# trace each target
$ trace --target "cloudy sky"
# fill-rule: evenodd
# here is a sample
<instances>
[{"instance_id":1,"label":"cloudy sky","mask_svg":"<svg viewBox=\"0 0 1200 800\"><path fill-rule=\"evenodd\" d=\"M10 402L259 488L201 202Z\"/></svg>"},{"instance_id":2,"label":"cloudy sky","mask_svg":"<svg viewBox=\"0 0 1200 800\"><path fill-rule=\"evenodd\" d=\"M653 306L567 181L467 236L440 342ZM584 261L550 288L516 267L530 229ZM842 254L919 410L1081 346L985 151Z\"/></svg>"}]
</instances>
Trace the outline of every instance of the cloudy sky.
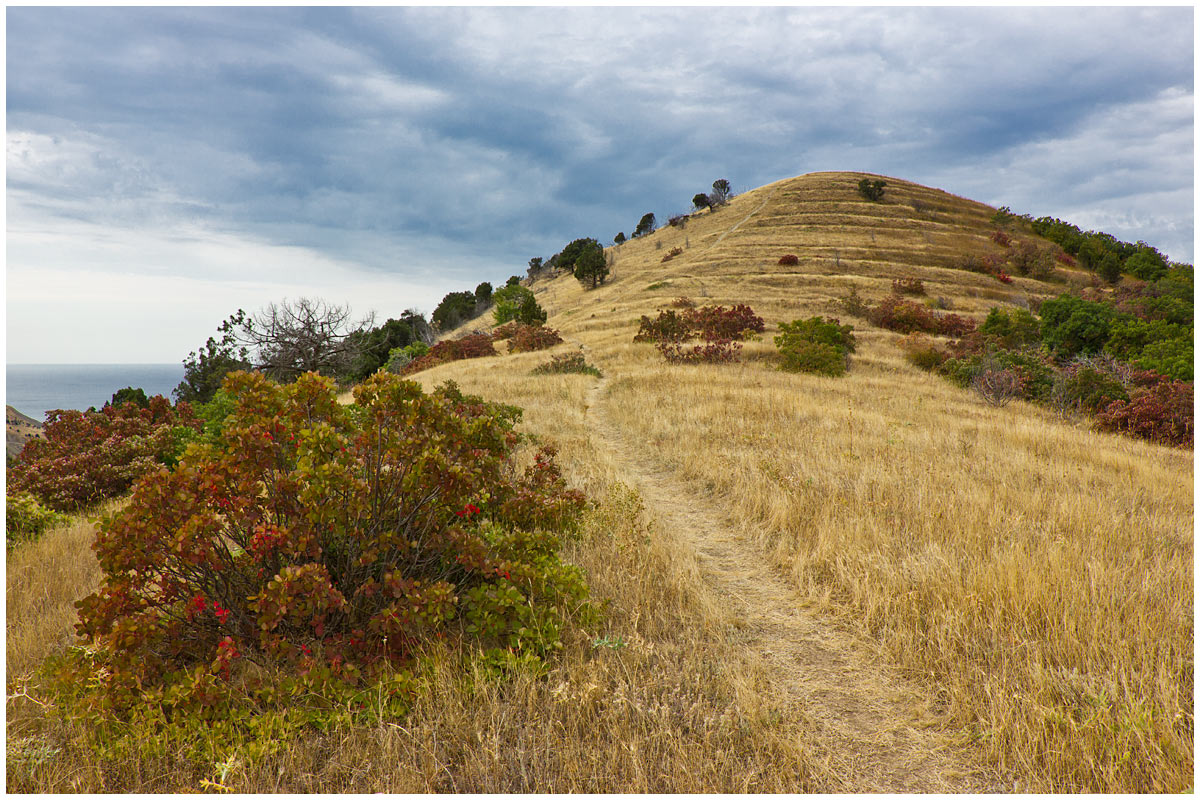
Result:
<instances>
[{"instance_id":1,"label":"cloudy sky","mask_svg":"<svg viewBox=\"0 0 1200 800\"><path fill-rule=\"evenodd\" d=\"M9 8L7 12L7 358L10 363L171 363L195 349L235 310L306 295L376 311L381 320L414 306L429 313L444 294L523 273L530 256L550 256L573 238L589 235L607 242L649 210L665 219L722 176L738 191L818 170L859 170L899 177L1035 215L1050 214L1130 240L1147 240L1176 260L1193 261L1194 9L1096 8L485 8Z\"/></svg>"}]
</instances>

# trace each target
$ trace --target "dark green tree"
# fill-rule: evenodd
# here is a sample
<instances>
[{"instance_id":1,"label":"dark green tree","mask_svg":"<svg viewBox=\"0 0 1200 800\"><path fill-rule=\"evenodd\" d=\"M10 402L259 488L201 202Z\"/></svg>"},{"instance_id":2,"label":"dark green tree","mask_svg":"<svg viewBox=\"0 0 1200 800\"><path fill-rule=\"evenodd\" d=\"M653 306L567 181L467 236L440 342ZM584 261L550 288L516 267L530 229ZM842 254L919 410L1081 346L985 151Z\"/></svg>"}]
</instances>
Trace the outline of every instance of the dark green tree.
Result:
<instances>
[{"instance_id":1,"label":"dark green tree","mask_svg":"<svg viewBox=\"0 0 1200 800\"><path fill-rule=\"evenodd\" d=\"M133 403L141 408L148 408L149 401L143 389L141 388L126 387L115 392L107 405L118 407L126 403Z\"/></svg>"},{"instance_id":2,"label":"dark green tree","mask_svg":"<svg viewBox=\"0 0 1200 800\"><path fill-rule=\"evenodd\" d=\"M507 280L505 287L519 286L521 280L520 276L514 275Z\"/></svg>"},{"instance_id":3,"label":"dark green tree","mask_svg":"<svg viewBox=\"0 0 1200 800\"><path fill-rule=\"evenodd\" d=\"M884 188L887 182L880 180L871 180L867 178L862 178L858 185L858 191L862 197L873 202L877 202L881 201L884 195Z\"/></svg>"},{"instance_id":4,"label":"dark green tree","mask_svg":"<svg viewBox=\"0 0 1200 800\"><path fill-rule=\"evenodd\" d=\"M614 243L617 245L623 244L627 240L624 232L619 232L614 238Z\"/></svg>"},{"instance_id":5,"label":"dark green tree","mask_svg":"<svg viewBox=\"0 0 1200 800\"><path fill-rule=\"evenodd\" d=\"M1105 254L1100 261L1096 271L1105 280L1110 283L1115 284L1120 281L1122 272L1122 266L1120 261L1114 253L1109 252Z\"/></svg>"},{"instance_id":6,"label":"dark green tree","mask_svg":"<svg viewBox=\"0 0 1200 800\"><path fill-rule=\"evenodd\" d=\"M1125 271L1137 278L1147 281L1156 281L1167 273L1168 267L1165 259L1153 247L1145 246L1126 260L1123 266Z\"/></svg>"},{"instance_id":7,"label":"dark green tree","mask_svg":"<svg viewBox=\"0 0 1200 800\"><path fill-rule=\"evenodd\" d=\"M493 287L489 282L482 282L475 288L476 308L477 312L482 313L483 310L490 306L492 301Z\"/></svg>"},{"instance_id":8,"label":"dark green tree","mask_svg":"<svg viewBox=\"0 0 1200 800\"><path fill-rule=\"evenodd\" d=\"M527 275L532 279L547 266L544 262L543 258L539 257L529 259Z\"/></svg>"},{"instance_id":9,"label":"dark green tree","mask_svg":"<svg viewBox=\"0 0 1200 800\"><path fill-rule=\"evenodd\" d=\"M476 309L476 293L468 291L447 293L435 309L431 317L432 323L439 331L446 331L454 328L466 321L474 318Z\"/></svg>"},{"instance_id":10,"label":"dark green tree","mask_svg":"<svg viewBox=\"0 0 1200 800\"><path fill-rule=\"evenodd\" d=\"M183 361L185 379L172 391L176 400L194 403L209 403L220 388L225 376L230 372L251 369L248 348L239 343L234 331L248 322L245 312L240 309L219 326L220 339L209 337L204 347L190 353Z\"/></svg>"},{"instance_id":11,"label":"dark green tree","mask_svg":"<svg viewBox=\"0 0 1200 800\"><path fill-rule=\"evenodd\" d=\"M599 284L603 283L609 273L607 262L602 248L598 245L586 249L576 258L573 272L574 276L582 283L591 283L591 288L595 288Z\"/></svg>"},{"instance_id":12,"label":"dark green tree","mask_svg":"<svg viewBox=\"0 0 1200 800\"><path fill-rule=\"evenodd\" d=\"M711 208L712 204L707 194L703 193L697 193L692 199L693 206L698 209Z\"/></svg>"},{"instance_id":13,"label":"dark green tree","mask_svg":"<svg viewBox=\"0 0 1200 800\"><path fill-rule=\"evenodd\" d=\"M651 212L644 215L639 222L634 232L633 237L638 238L654 231L656 219L654 214Z\"/></svg>"}]
</instances>

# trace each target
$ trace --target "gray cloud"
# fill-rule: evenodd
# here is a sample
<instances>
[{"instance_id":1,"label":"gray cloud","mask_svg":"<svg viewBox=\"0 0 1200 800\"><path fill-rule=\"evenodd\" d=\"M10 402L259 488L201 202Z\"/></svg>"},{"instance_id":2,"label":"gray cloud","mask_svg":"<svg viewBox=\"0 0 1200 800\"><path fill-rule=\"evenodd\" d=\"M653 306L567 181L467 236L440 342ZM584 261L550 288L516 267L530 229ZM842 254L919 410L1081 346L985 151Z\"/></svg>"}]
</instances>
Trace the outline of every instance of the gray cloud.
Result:
<instances>
[{"instance_id":1,"label":"gray cloud","mask_svg":"<svg viewBox=\"0 0 1200 800\"><path fill-rule=\"evenodd\" d=\"M217 260L260 256L263 247L298 248L342 268L343 282L389 276L432 295L520 272L530 255L548 256L572 238L629 232L642 213L684 211L691 196L722 176L744 189L817 169L867 170L902 177L1030 213L1051 214L1157 245L1176 259L1192 260L1193 10L1185 8L960 9L674 8L419 8L8 9L8 225L10 241L41 241L34 233L56 229L126 241L166 241L183 229L191 249L208 234L228 244L215 254L149 262L128 245L125 270L156 274L187 268L196 280L256 268ZM162 344L185 353L211 331L186 329ZM19 246L16 269L37 270L39 249ZM81 259L79 270L112 268L88 261L85 241L61 246Z\"/></svg>"}]
</instances>

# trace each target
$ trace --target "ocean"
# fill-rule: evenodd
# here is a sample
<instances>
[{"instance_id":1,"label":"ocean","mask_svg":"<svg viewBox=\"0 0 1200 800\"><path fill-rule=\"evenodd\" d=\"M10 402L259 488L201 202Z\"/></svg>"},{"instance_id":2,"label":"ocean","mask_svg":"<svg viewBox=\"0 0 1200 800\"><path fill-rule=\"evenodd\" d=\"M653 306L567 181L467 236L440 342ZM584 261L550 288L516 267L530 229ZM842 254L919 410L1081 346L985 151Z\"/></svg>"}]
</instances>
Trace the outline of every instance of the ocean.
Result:
<instances>
[{"instance_id":1,"label":"ocean","mask_svg":"<svg viewBox=\"0 0 1200 800\"><path fill-rule=\"evenodd\" d=\"M169 364L114 364L110 365L6 364L6 404L39 422L44 421L46 411L57 409L85 410L90 407L100 408L120 389L130 386L143 389L147 396L161 394L173 400L172 391L183 379L183 367L181 363Z\"/></svg>"}]
</instances>

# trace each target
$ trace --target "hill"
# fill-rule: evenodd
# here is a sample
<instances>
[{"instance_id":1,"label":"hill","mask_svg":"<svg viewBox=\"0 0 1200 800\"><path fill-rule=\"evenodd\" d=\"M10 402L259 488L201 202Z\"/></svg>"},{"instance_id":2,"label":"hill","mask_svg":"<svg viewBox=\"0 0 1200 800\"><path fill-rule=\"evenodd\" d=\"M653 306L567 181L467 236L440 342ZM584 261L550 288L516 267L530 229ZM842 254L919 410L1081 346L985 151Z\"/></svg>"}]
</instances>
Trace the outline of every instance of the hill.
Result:
<instances>
[{"instance_id":1,"label":"hill","mask_svg":"<svg viewBox=\"0 0 1200 800\"><path fill-rule=\"evenodd\" d=\"M43 424L21 413L11 406L6 406L6 450L9 458L15 458L21 451L28 440L40 437Z\"/></svg>"},{"instance_id":2,"label":"hill","mask_svg":"<svg viewBox=\"0 0 1200 800\"><path fill-rule=\"evenodd\" d=\"M891 731L899 760L889 774L932 774L906 760L921 747L905 738L915 716L953 741L975 740L962 756L1024 786L1047 790L1160 790L1191 785L1192 454L1108 434L1021 401L1000 409L905 362L897 334L845 316L840 301L851 289L870 302L888 295L896 278L918 278L941 305L980 322L991 306L1028 307L1092 279L1059 263L1048 281L1013 275L1011 284L955 267L998 251L992 207L890 177L882 204L865 201L856 192L861 173L820 173L784 180L741 195L724 207L608 250L613 272L603 287L588 291L568 274L533 284L533 291L566 341L555 350L451 363L414 376L428 387L452 378L469 391L523 406L529 430L559 442L575 479L601 495L617 483L638 488L663 549L695 571L694 586L770 669L771 695L821 720L853 718L830 713L822 692L864 690L833 707L876 709L865 728ZM650 344L632 342L640 320L680 295L702 304L747 303L768 322L763 341L745 343L740 364L668 365ZM779 373L771 338L779 323L815 315L838 316L854 324L859 345L844 379ZM579 348L605 377L528 375L547 355ZM845 652L821 651L780 619L799 608L812 615L794 625L849 632L855 645ZM828 672L811 662L854 664L866 654L905 679ZM904 790L943 784L895 783L849 770L846 786ZM862 755L852 733L829 721L819 737ZM916 692L916 706L890 709L871 684L893 697ZM796 267L778 265L784 254L797 255Z\"/></svg>"},{"instance_id":3,"label":"hill","mask_svg":"<svg viewBox=\"0 0 1200 800\"><path fill-rule=\"evenodd\" d=\"M546 673L517 672L502 682L449 658L433 659L408 717L322 732L261 759L190 752L167 742L157 753L87 753L84 734L46 718L33 669L71 640L76 600L99 580L86 522L10 554L8 591L9 791L176 791L203 787L248 792L719 792L1181 791L1191 786L1194 767L1192 451L1095 431L1087 420L1017 400L999 408L905 360L901 335L847 313L849 292L872 304L891 294L894 280L922 280L928 305L981 322L991 307L1031 307L1093 277L1063 260L1041 279L1013 274L1010 284L967 268L1003 252L989 206L891 177L881 203L858 196L861 173L818 173L776 182L607 251L612 274L594 290L563 274L528 284L565 341L545 350L454 361L412 375L428 389L452 379L466 392L524 408L521 429L557 449L567 480L594 499L579 535L562 542L565 558L580 567L605 616L597 629L573 630ZM670 364L651 343L633 341L641 319L685 296L698 305L748 303L767 324L731 364ZM853 325L857 343L848 373L838 378L782 372L772 339L782 322L827 315ZM577 352L602 374L533 374L554 356ZM1018 225L1009 244L1054 247Z\"/></svg>"}]
</instances>

